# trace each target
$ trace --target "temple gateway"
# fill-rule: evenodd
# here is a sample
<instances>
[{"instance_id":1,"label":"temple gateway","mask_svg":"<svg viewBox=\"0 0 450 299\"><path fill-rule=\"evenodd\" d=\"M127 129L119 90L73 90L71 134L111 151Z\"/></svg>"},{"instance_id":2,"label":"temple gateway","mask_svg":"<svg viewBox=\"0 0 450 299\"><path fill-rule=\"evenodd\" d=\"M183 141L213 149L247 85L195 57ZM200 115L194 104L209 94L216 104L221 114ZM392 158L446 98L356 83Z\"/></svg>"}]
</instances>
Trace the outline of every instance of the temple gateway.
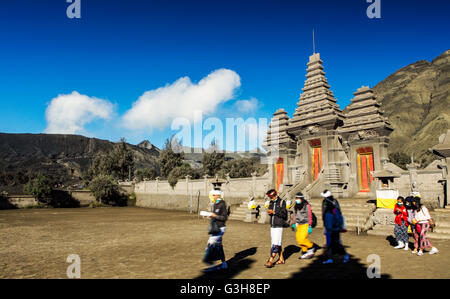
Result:
<instances>
[{"instance_id":1,"label":"temple gateway","mask_svg":"<svg viewBox=\"0 0 450 299\"><path fill-rule=\"evenodd\" d=\"M337 197L343 198L354 197L374 197L376 189L373 174L378 170L383 170L383 166L388 160L388 154L389 136L393 130L382 110L374 92L368 86L363 86L356 91L350 105L343 112L339 107L327 81L319 52L309 57L305 84L295 112L291 119L284 109L277 110L273 115L263 147L266 149L271 164L269 168L269 180L274 187L281 192L291 195L300 191L311 197L320 197L320 193L325 189L329 190Z\"/></svg>"}]
</instances>

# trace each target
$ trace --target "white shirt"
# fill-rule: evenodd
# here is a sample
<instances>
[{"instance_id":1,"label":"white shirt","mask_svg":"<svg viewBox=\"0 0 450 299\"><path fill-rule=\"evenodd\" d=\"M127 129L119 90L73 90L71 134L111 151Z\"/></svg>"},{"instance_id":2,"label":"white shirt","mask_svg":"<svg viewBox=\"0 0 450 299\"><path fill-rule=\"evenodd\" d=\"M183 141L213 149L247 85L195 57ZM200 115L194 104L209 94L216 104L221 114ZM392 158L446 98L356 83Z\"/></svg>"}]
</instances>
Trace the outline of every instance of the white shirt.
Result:
<instances>
[{"instance_id":1,"label":"white shirt","mask_svg":"<svg viewBox=\"0 0 450 299\"><path fill-rule=\"evenodd\" d=\"M415 218L417 222L421 224L426 223L428 223L429 219L431 219L431 217L428 210L425 206L422 206L420 210L416 212Z\"/></svg>"}]
</instances>

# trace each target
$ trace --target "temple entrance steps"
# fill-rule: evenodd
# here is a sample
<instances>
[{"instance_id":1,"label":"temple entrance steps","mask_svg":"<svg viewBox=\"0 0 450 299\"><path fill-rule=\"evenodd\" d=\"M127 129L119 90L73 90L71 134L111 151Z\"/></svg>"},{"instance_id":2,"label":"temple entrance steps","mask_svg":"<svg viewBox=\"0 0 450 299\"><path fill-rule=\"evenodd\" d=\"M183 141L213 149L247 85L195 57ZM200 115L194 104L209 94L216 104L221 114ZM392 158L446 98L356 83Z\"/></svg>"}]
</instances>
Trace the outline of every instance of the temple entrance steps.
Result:
<instances>
[{"instance_id":1,"label":"temple entrance steps","mask_svg":"<svg viewBox=\"0 0 450 299\"><path fill-rule=\"evenodd\" d=\"M375 203L370 203L365 199L355 199L357 198L350 199L344 198L346 199L338 199L341 210L343 215L345 219L346 226L348 231L365 231L371 228L372 224L372 219L371 217L376 207ZM309 200L313 211L317 218L317 227L323 227L322 212L322 198L314 198Z\"/></svg>"},{"instance_id":2,"label":"temple entrance steps","mask_svg":"<svg viewBox=\"0 0 450 299\"><path fill-rule=\"evenodd\" d=\"M435 209L434 211L430 211L431 216L435 222L437 224L431 233L431 230L427 235L432 239L450 239L450 209ZM372 230L368 230L367 234L371 235L394 236L393 229L394 231L394 225L375 225Z\"/></svg>"},{"instance_id":3,"label":"temple entrance steps","mask_svg":"<svg viewBox=\"0 0 450 299\"><path fill-rule=\"evenodd\" d=\"M232 220L245 221L247 213L249 212L248 206L249 200L245 200L232 211L229 217L229 220ZM260 205L260 210L261 212L264 208L265 200L261 199L255 199L256 206Z\"/></svg>"}]
</instances>

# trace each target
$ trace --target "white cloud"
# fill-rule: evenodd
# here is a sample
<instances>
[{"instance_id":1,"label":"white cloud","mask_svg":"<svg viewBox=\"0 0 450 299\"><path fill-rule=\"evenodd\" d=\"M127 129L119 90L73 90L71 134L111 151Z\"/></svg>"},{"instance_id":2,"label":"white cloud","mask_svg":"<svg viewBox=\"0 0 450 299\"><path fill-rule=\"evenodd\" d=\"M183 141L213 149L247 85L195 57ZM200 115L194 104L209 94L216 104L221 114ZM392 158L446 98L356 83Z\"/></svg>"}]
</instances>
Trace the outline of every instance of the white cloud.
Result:
<instances>
[{"instance_id":1,"label":"white cloud","mask_svg":"<svg viewBox=\"0 0 450 299\"><path fill-rule=\"evenodd\" d=\"M252 97L248 100L239 100L235 102L235 106L240 113L247 114L256 111L259 105L259 103L257 99Z\"/></svg>"},{"instance_id":2,"label":"white cloud","mask_svg":"<svg viewBox=\"0 0 450 299\"><path fill-rule=\"evenodd\" d=\"M89 123L97 119L102 119L107 120L111 118L114 110L114 105L108 101L80 94L74 90L71 94L61 95L52 99L46 111L47 127L44 133L57 134L71 134L86 133L84 126Z\"/></svg>"},{"instance_id":3,"label":"white cloud","mask_svg":"<svg viewBox=\"0 0 450 299\"><path fill-rule=\"evenodd\" d=\"M205 115L215 112L218 105L233 98L235 90L241 86L240 77L236 72L226 69L220 69L211 73L196 84L192 83L189 77L182 77L173 83L157 89L145 92L133 105L131 109L127 111L123 118L124 126L129 129L164 128L169 125L172 120L176 118L185 118L193 122L195 113L200 111Z\"/></svg>"}]
</instances>

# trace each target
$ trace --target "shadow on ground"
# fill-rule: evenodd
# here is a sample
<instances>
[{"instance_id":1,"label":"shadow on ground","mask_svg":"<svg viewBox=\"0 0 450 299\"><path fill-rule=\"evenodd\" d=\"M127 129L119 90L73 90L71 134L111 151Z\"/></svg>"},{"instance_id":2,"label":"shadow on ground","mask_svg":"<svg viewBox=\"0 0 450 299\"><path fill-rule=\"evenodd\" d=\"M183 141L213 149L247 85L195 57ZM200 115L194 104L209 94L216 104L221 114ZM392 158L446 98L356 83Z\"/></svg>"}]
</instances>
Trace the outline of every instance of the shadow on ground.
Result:
<instances>
[{"instance_id":1,"label":"shadow on ground","mask_svg":"<svg viewBox=\"0 0 450 299\"><path fill-rule=\"evenodd\" d=\"M343 263L342 258L335 258L335 262L331 264L323 264L322 262L328 259L324 251L322 255L314 257L312 262L305 267L299 269L299 272L292 274L291 279L360 279L358 280L369 279L368 274L368 268L364 264L360 263L360 259L355 258L353 255L349 255L350 259L347 263ZM391 276L387 274L380 274L380 278L385 279L391 278ZM375 272L373 270L369 270L370 274Z\"/></svg>"},{"instance_id":2,"label":"shadow on ground","mask_svg":"<svg viewBox=\"0 0 450 299\"><path fill-rule=\"evenodd\" d=\"M257 250L257 247L253 247L237 253L231 258L232 259L227 260L228 268L205 273L193 279L230 279L234 277L241 272L249 269L251 265L256 261L252 259L248 259L248 257L255 254Z\"/></svg>"},{"instance_id":3,"label":"shadow on ground","mask_svg":"<svg viewBox=\"0 0 450 299\"><path fill-rule=\"evenodd\" d=\"M387 237L386 236L386 240L389 242L390 246L394 247L398 245L398 243L395 238L391 235ZM412 250L414 247L414 242L412 242L408 241L408 248L410 248ZM402 247L401 249L403 249Z\"/></svg>"}]
</instances>

